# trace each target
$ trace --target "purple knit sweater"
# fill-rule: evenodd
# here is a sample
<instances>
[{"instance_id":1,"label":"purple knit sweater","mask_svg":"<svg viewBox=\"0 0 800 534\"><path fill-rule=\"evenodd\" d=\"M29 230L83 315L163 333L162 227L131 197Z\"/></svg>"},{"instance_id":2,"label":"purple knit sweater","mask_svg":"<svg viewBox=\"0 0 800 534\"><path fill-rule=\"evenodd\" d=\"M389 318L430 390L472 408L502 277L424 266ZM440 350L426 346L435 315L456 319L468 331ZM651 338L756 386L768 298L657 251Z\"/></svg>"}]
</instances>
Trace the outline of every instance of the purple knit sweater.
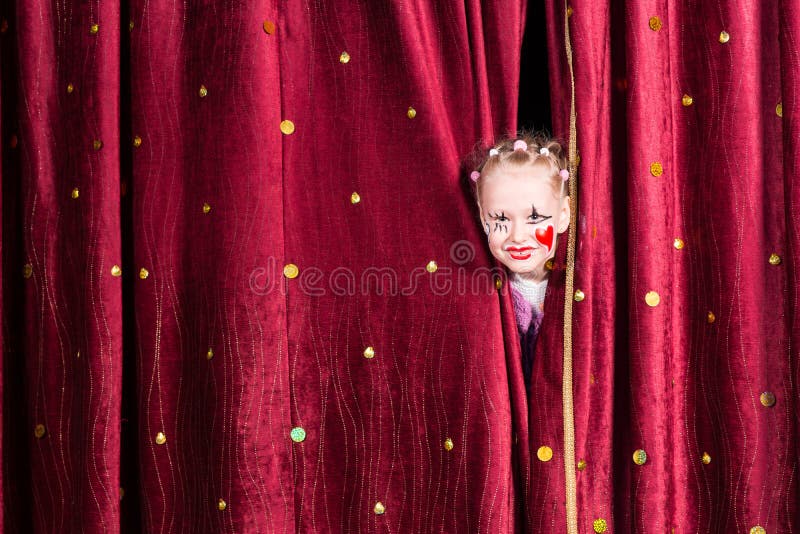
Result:
<instances>
[{"instance_id":1,"label":"purple knit sweater","mask_svg":"<svg viewBox=\"0 0 800 534\"><path fill-rule=\"evenodd\" d=\"M516 321L521 345L522 367L525 380L526 392L530 394L530 378L532 370L534 354L537 340L543 317L543 312L537 307L531 306L521 293L511 285L511 289Z\"/></svg>"}]
</instances>

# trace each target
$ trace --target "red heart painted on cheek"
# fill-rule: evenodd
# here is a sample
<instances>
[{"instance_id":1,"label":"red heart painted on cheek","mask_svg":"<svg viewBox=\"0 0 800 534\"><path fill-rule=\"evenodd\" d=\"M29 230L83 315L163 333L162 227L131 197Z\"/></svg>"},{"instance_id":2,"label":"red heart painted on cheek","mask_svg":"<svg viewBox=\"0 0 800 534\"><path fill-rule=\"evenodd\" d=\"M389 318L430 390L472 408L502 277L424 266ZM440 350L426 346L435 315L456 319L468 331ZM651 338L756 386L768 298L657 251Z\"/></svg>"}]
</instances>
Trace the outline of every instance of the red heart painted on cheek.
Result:
<instances>
[{"instance_id":1,"label":"red heart painted on cheek","mask_svg":"<svg viewBox=\"0 0 800 534\"><path fill-rule=\"evenodd\" d=\"M552 246L554 234L554 228L552 225L548 225L545 229L537 228L535 231L535 237L538 242L543 245L547 248L547 252L550 252Z\"/></svg>"}]
</instances>

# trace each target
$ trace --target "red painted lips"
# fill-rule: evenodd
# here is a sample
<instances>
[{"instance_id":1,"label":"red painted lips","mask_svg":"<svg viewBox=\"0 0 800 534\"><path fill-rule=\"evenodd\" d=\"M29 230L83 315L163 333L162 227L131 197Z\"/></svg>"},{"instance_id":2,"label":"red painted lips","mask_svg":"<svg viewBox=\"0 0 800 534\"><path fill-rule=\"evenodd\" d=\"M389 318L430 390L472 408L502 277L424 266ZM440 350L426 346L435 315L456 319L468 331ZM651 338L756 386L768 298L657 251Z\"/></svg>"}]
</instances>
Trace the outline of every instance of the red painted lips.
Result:
<instances>
[{"instance_id":1,"label":"red painted lips","mask_svg":"<svg viewBox=\"0 0 800 534\"><path fill-rule=\"evenodd\" d=\"M518 260L525 260L530 258L533 248L528 246L522 247L513 247L513 246L506 249L509 254L513 259Z\"/></svg>"}]
</instances>

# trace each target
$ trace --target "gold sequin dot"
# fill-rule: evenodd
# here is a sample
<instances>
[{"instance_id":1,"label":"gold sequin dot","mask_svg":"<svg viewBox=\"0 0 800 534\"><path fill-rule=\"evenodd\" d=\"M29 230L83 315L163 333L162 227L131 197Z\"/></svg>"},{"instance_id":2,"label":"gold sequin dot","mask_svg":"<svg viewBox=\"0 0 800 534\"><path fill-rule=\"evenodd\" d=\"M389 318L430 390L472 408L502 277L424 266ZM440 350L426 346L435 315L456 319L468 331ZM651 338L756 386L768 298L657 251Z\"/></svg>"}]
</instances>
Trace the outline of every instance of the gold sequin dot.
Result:
<instances>
[{"instance_id":1,"label":"gold sequin dot","mask_svg":"<svg viewBox=\"0 0 800 534\"><path fill-rule=\"evenodd\" d=\"M554 263L553 259L549 259L544 263L546 264L544 266L546 270L551 271L554 269Z\"/></svg>"},{"instance_id":2,"label":"gold sequin dot","mask_svg":"<svg viewBox=\"0 0 800 534\"><path fill-rule=\"evenodd\" d=\"M775 395L771 392L765 391L760 394L760 400L761 404L765 407L771 407L775 405L776 399Z\"/></svg>"},{"instance_id":3,"label":"gold sequin dot","mask_svg":"<svg viewBox=\"0 0 800 534\"><path fill-rule=\"evenodd\" d=\"M426 266L426 270L430 273L433 273L437 271L438 267L437 263L431 259Z\"/></svg>"},{"instance_id":4,"label":"gold sequin dot","mask_svg":"<svg viewBox=\"0 0 800 534\"><path fill-rule=\"evenodd\" d=\"M217 503L217 507L219 511L223 511L227 508L227 504L225 500L221 498L219 498Z\"/></svg>"},{"instance_id":5,"label":"gold sequin dot","mask_svg":"<svg viewBox=\"0 0 800 534\"><path fill-rule=\"evenodd\" d=\"M647 460L647 456L646 452L642 449L637 449L633 454L633 462L637 465L644 465Z\"/></svg>"},{"instance_id":6,"label":"gold sequin dot","mask_svg":"<svg viewBox=\"0 0 800 534\"><path fill-rule=\"evenodd\" d=\"M682 97L681 102L684 107L688 107L692 105L693 103L693 97L685 93Z\"/></svg>"},{"instance_id":7,"label":"gold sequin dot","mask_svg":"<svg viewBox=\"0 0 800 534\"><path fill-rule=\"evenodd\" d=\"M111 274L116 277L120 277L122 273L121 268L119 265L113 265L111 269Z\"/></svg>"},{"instance_id":8,"label":"gold sequin dot","mask_svg":"<svg viewBox=\"0 0 800 534\"><path fill-rule=\"evenodd\" d=\"M204 203L202 209L202 210L204 214L207 214L211 211L211 207L208 203Z\"/></svg>"},{"instance_id":9,"label":"gold sequin dot","mask_svg":"<svg viewBox=\"0 0 800 534\"><path fill-rule=\"evenodd\" d=\"M649 26L651 30L655 31L659 31L662 27L662 23L661 19L657 16L654 16L649 19Z\"/></svg>"},{"instance_id":10,"label":"gold sequin dot","mask_svg":"<svg viewBox=\"0 0 800 534\"><path fill-rule=\"evenodd\" d=\"M369 346L364 349L363 353L363 357L367 359L371 359L374 358L375 354L375 349L371 346Z\"/></svg>"},{"instance_id":11,"label":"gold sequin dot","mask_svg":"<svg viewBox=\"0 0 800 534\"><path fill-rule=\"evenodd\" d=\"M34 434L36 438L41 438L45 435L46 431L45 425L41 424L37 424L34 430Z\"/></svg>"},{"instance_id":12,"label":"gold sequin dot","mask_svg":"<svg viewBox=\"0 0 800 534\"><path fill-rule=\"evenodd\" d=\"M97 34L99 30L99 26L97 23L93 23L90 27L90 33L93 34Z\"/></svg>"},{"instance_id":13,"label":"gold sequin dot","mask_svg":"<svg viewBox=\"0 0 800 534\"><path fill-rule=\"evenodd\" d=\"M68 83L67 87L66 88L67 93L69 94L73 93L74 89L74 85L72 83Z\"/></svg>"},{"instance_id":14,"label":"gold sequin dot","mask_svg":"<svg viewBox=\"0 0 800 534\"><path fill-rule=\"evenodd\" d=\"M409 119L412 119L416 117L416 110L412 107L410 105L407 111L407 115Z\"/></svg>"},{"instance_id":15,"label":"gold sequin dot","mask_svg":"<svg viewBox=\"0 0 800 534\"><path fill-rule=\"evenodd\" d=\"M348 52L344 51L340 54L339 61L343 64L347 64L350 60L350 56Z\"/></svg>"},{"instance_id":16,"label":"gold sequin dot","mask_svg":"<svg viewBox=\"0 0 800 534\"><path fill-rule=\"evenodd\" d=\"M203 85L201 85L199 89L198 93L201 98L203 98L207 96L208 92L207 88Z\"/></svg>"},{"instance_id":17,"label":"gold sequin dot","mask_svg":"<svg viewBox=\"0 0 800 534\"><path fill-rule=\"evenodd\" d=\"M685 244L684 240L680 238L676 237L675 239L674 237L673 245L675 249L680 250L684 248Z\"/></svg>"},{"instance_id":18,"label":"gold sequin dot","mask_svg":"<svg viewBox=\"0 0 800 534\"><path fill-rule=\"evenodd\" d=\"M577 462L577 468L580 472L581 471L585 470L587 466L587 462L584 460L582 459Z\"/></svg>"},{"instance_id":19,"label":"gold sequin dot","mask_svg":"<svg viewBox=\"0 0 800 534\"><path fill-rule=\"evenodd\" d=\"M140 267L139 275L140 279L144 279L148 278L149 274L149 272L146 268L142 267L141 269Z\"/></svg>"},{"instance_id":20,"label":"gold sequin dot","mask_svg":"<svg viewBox=\"0 0 800 534\"><path fill-rule=\"evenodd\" d=\"M209 360L213 359L214 355L213 348L211 347L209 347L206 355L207 360Z\"/></svg>"},{"instance_id":21,"label":"gold sequin dot","mask_svg":"<svg viewBox=\"0 0 800 534\"><path fill-rule=\"evenodd\" d=\"M130 19L128 27L129 28L129 32L133 30L134 28L134 21Z\"/></svg>"},{"instance_id":22,"label":"gold sequin dot","mask_svg":"<svg viewBox=\"0 0 800 534\"><path fill-rule=\"evenodd\" d=\"M602 533L606 532L607 528L607 523L605 519L601 518L598 518L593 521L593 529L595 533Z\"/></svg>"},{"instance_id":23,"label":"gold sequin dot","mask_svg":"<svg viewBox=\"0 0 800 534\"><path fill-rule=\"evenodd\" d=\"M663 173L663 165L659 162L653 162L650 166L650 172L652 176L657 177L661 176Z\"/></svg>"},{"instance_id":24,"label":"gold sequin dot","mask_svg":"<svg viewBox=\"0 0 800 534\"><path fill-rule=\"evenodd\" d=\"M776 266L780 264L781 262L781 258L778 254L772 253L769 258L769 260L768 260L771 265Z\"/></svg>"},{"instance_id":25,"label":"gold sequin dot","mask_svg":"<svg viewBox=\"0 0 800 534\"><path fill-rule=\"evenodd\" d=\"M141 137L137 135L137 136L134 137L133 142L133 146L137 148L141 146L142 142L142 141Z\"/></svg>"},{"instance_id":26,"label":"gold sequin dot","mask_svg":"<svg viewBox=\"0 0 800 534\"><path fill-rule=\"evenodd\" d=\"M381 515L385 513L385 506L382 502L378 501L374 506L373 510L376 515Z\"/></svg>"},{"instance_id":27,"label":"gold sequin dot","mask_svg":"<svg viewBox=\"0 0 800 534\"><path fill-rule=\"evenodd\" d=\"M782 103L779 103L776 105L775 112L778 117L782 117L783 115L783 110Z\"/></svg>"},{"instance_id":28,"label":"gold sequin dot","mask_svg":"<svg viewBox=\"0 0 800 534\"><path fill-rule=\"evenodd\" d=\"M120 487L119 490L119 497L121 501L123 499L125 495L125 491L123 487Z\"/></svg>"},{"instance_id":29,"label":"gold sequin dot","mask_svg":"<svg viewBox=\"0 0 800 534\"><path fill-rule=\"evenodd\" d=\"M649 291L645 296L645 301L649 306L654 307L659 305L660 301L660 295L655 291Z\"/></svg>"},{"instance_id":30,"label":"gold sequin dot","mask_svg":"<svg viewBox=\"0 0 800 534\"><path fill-rule=\"evenodd\" d=\"M711 462L711 457L709 453L705 452L704 452L701 458L702 463L706 465L710 464Z\"/></svg>"},{"instance_id":31,"label":"gold sequin dot","mask_svg":"<svg viewBox=\"0 0 800 534\"><path fill-rule=\"evenodd\" d=\"M574 300L578 302L580 302L584 300L585 299L585 295L583 291L579 289L576 289L574 293Z\"/></svg>"},{"instance_id":32,"label":"gold sequin dot","mask_svg":"<svg viewBox=\"0 0 800 534\"><path fill-rule=\"evenodd\" d=\"M567 17L571 17L574 11L572 7L573 6L568 6L567 9Z\"/></svg>"},{"instance_id":33,"label":"gold sequin dot","mask_svg":"<svg viewBox=\"0 0 800 534\"><path fill-rule=\"evenodd\" d=\"M290 263L285 265L283 269L283 273L285 277L289 279L293 279L297 277L299 273L298 267L294 263Z\"/></svg>"},{"instance_id":34,"label":"gold sequin dot","mask_svg":"<svg viewBox=\"0 0 800 534\"><path fill-rule=\"evenodd\" d=\"M502 288L503 284L502 278L498 277L495 277L495 286L497 290L500 290Z\"/></svg>"},{"instance_id":35,"label":"gold sequin dot","mask_svg":"<svg viewBox=\"0 0 800 534\"><path fill-rule=\"evenodd\" d=\"M156 444L161 445L165 444L166 442L166 437L164 433L159 431L156 435L155 440Z\"/></svg>"},{"instance_id":36,"label":"gold sequin dot","mask_svg":"<svg viewBox=\"0 0 800 534\"><path fill-rule=\"evenodd\" d=\"M103 146L103 144L101 140L94 140L93 143L93 149L97 151L98 150L100 150Z\"/></svg>"},{"instance_id":37,"label":"gold sequin dot","mask_svg":"<svg viewBox=\"0 0 800 534\"><path fill-rule=\"evenodd\" d=\"M306 432L303 428L298 426L291 429L290 434L292 441L299 443L303 442L306 438Z\"/></svg>"},{"instance_id":38,"label":"gold sequin dot","mask_svg":"<svg viewBox=\"0 0 800 534\"><path fill-rule=\"evenodd\" d=\"M76 187L72 189L71 194L71 198L74 199L78 199L79 197L79 189Z\"/></svg>"},{"instance_id":39,"label":"gold sequin dot","mask_svg":"<svg viewBox=\"0 0 800 534\"><path fill-rule=\"evenodd\" d=\"M452 439L448 437L444 441L443 446L446 451L451 451L454 447L454 443Z\"/></svg>"},{"instance_id":40,"label":"gold sequin dot","mask_svg":"<svg viewBox=\"0 0 800 534\"><path fill-rule=\"evenodd\" d=\"M760 525L756 525L751 528L749 532L751 534L766 534L766 529Z\"/></svg>"},{"instance_id":41,"label":"gold sequin dot","mask_svg":"<svg viewBox=\"0 0 800 534\"><path fill-rule=\"evenodd\" d=\"M537 456L539 460L543 462L547 462L551 460L553 456L553 450L548 446L540 446L537 451Z\"/></svg>"},{"instance_id":42,"label":"gold sequin dot","mask_svg":"<svg viewBox=\"0 0 800 534\"><path fill-rule=\"evenodd\" d=\"M13 134L10 138L9 144L12 149L16 148L18 145L18 139L17 135Z\"/></svg>"},{"instance_id":43,"label":"gold sequin dot","mask_svg":"<svg viewBox=\"0 0 800 534\"><path fill-rule=\"evenodd\" d=\"M359 194L357 192L353 192L351 195L350 200L352 204L356 204L360 202L361 198Z\"/></svg>"},{"instance_id":44,"label":"gold sequin dot","mask_svg":"<svg viewBox=\"0 0 800 534\"><path fill-rule=\"evenodd\" d=\"M719 42L723 44L729 42L730 38L730 34L726 31L721 31L719 35Z\"/></svg>"},{"instance_id":45,"label":"gold sequin dot","mask_svg":"<svg viewBox=\"0 0 800 534\"><path fill-rule=\"evenodd\" d=\"M275 32L276 28L274 21L266 20L263 23L263 29L266 33L271 35Z\"/></svg>"},{"instance_id":46,"label":"gold sequin dot","mask_svg":"<svg viewBox=\"0 0 800 534\"><path fill-rule=\"evenodd\" d=\"M715 322L716 318L714 313L712 311L708 311L707 314L706 318L708 323L710 324Z\"/></svg>"},{"instance_id":47,"label":"gold sequin dot","mask_svg":"<svg viewBox=\"0 0 800 534\"><path fill-rule=\"evenodd\" d=\"M32 274L32 265L30 264L25 264L23 267L23 277L26 278L30 278Z\"/></svg>"},{"instance_id":48,"label":"gold sequin dot","mask_svg":"<svg viewBox=\"0 0 800 534\"><path fill-rule=\"evenodd\" d=\"M289 119L281 121L280 125L280 129L283 134L287 135L291 135L295 130L295 124Z\"/></svg>"}]
</instances>

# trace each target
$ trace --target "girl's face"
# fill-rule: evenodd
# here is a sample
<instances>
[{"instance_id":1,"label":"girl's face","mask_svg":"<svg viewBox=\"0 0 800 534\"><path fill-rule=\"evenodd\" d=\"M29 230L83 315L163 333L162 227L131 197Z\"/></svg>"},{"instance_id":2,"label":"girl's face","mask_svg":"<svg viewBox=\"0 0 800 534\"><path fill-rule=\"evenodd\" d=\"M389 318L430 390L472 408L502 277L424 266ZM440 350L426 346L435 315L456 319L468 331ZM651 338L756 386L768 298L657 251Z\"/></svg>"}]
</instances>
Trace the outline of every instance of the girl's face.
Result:
<instances>
[{"instance_id":1,"label":"girl's face","mask_svg":"<svg viewBox=\"0 0 800 534\"><path fill-rule=\"evenodd\" d=\"M569 225L570 213L568 196L561 200L554 192L548 170L544 166L528 165L521 167L501 168L484 178L481 193L481 217L492 254L513 272L539 282L546 277L545 262L555 254L556 235L565 231Z\"/></svg>"}]
</instances>

